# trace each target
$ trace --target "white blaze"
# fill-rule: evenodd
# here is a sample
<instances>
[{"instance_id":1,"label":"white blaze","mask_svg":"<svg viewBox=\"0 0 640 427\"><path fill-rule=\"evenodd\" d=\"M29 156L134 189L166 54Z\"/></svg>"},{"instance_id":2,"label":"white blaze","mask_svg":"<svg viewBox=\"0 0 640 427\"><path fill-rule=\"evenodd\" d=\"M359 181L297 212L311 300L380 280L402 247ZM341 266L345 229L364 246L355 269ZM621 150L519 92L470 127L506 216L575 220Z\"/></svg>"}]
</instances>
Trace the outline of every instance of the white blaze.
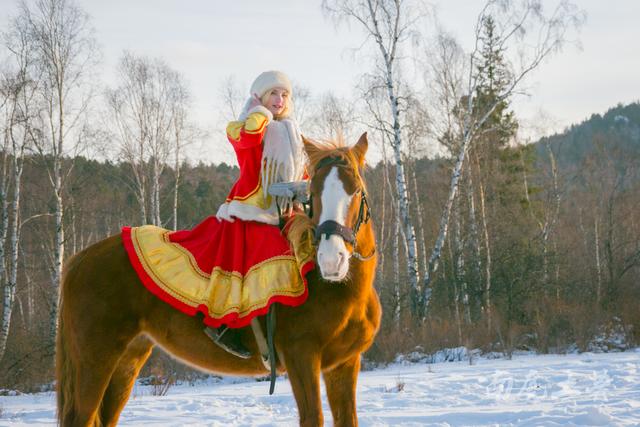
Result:
<instances>
[{"instance_id":1,"label":"white blaze","mask_svg":"<svg viewBox=\"0 0 640 427\"><path fill-rule=\"evenodd\" d=\"M333 167L325 180L321 197L322 209L319 222L321 225L324 221L332 220L344 226L353 195L350 195L345 191L344 186L338 175L338 169ZM347 274L349 266L349 253L341 236L331 235L327 240L323 234L318 247L318 262L323 277L328 280L339 281L343 280Z\"/></svg>"}]
</instances>

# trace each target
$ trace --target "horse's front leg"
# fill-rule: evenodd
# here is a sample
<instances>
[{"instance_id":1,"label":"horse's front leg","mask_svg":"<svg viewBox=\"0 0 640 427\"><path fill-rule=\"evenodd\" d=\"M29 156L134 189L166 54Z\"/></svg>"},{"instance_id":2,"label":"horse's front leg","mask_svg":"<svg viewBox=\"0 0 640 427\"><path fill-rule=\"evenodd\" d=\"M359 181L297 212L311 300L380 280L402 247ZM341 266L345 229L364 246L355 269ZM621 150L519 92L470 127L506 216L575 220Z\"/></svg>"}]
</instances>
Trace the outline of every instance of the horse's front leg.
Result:
<instances>
[{"instance_id":1,"label":"horse's front leg","mask_svg":"<svg viewBox=\"0 0 640 427\"><path fill-rule=\"evenodd\" d=\"M314 352L300 346L295 346L295 348L289 348L284 351L284 361L299 412L300 426L323 426L323 420L320 393L320 355Z\"/></svg>"},{"instance_id":2,"label":"horse's front leg","mask_svg":"<svg viewBox=\"0 0 640 427\"><path fill-rule=\"evenodd\" d=\"M327 395L332 413L335 427L342 426L357 426L356 401L356 388L357 378L360 368L360 356L359 354L352 358L330 370L323 373Z\"/></svg>"}]
</instances>

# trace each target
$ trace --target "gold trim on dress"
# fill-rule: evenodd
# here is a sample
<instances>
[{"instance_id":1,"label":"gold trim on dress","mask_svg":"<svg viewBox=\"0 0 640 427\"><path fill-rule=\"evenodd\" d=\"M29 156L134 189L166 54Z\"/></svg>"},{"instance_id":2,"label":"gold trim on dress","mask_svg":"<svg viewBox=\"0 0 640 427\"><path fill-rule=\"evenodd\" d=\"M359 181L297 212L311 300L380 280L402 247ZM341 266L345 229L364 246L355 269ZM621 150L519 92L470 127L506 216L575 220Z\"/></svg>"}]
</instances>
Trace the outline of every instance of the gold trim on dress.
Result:
<instances>
[{"instance_id":1,"label":"gold trim on dress","mask_svg":"<svg viewBox=\"0 0 640 427\"><path fill-rule=\"evenodd\" d=\"M299 265L295 256L275 256L251 267L244 276L238 272L227 272L216 266L209 276L197 267L193 255L177 244L169 243L166 237L168 231L157 226L148 225L131 229L132 241L137 255L145 271L161 289L179 301L192 307L197 307L204 304L208 307L209 316L219 318L231 313L236 312L242 317L257 309L265 306L270 298L277 295L294 297L302 295L306 289L299 271Z\"/></svg>"}]
</instances>

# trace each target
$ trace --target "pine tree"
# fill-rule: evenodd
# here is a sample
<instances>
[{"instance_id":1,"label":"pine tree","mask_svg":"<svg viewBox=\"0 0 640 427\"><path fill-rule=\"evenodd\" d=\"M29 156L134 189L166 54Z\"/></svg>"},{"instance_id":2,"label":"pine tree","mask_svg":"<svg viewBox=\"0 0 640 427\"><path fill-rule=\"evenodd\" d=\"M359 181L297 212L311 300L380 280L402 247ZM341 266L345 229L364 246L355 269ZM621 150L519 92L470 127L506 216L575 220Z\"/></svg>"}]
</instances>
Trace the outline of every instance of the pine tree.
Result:
<instances>
[{"instance_id":1,"label":"pine tree","mask_svg":"<svg viewBox=\"0 0 640 427\"><path fill-rule=\"evenodd\" d=\"M495 22L491 16L487 16L483 21L483 30L480 40L482 45L479 63L475 71L475 77L479 83L477 86L474 101L474 115L479 116L498 100L499 94L505 93L505 89L511 84L511 72L504 56L505 52L496 31ZM514 112L509 110L510 104L508 99L502 99L497 105L486 122L481 127L487 134L478 145L489 144L497 148L505 148L518 130L518 124Z\"/></svg>"},{"instance_id":2,"label":"pine tree","mask_svg":"<svg viewBox=\"0 0 640 427\"><path fill-rule=\"evenodd\" d=\"M494 275L497 266L493 266L493 261L499 253L499 248L495 238L498 234L497 228L513 223L519 203L523 197L521 182L523 163L519 154L520 148L509 146L518 131L518 123L514 113L510 108L510 99L500 99L513 80L494 20L490 15L482 20L482 32L479 38L481 49L474 76L478 83L473 100L474 116L482 116L491 106L496 105L486 121L482 125L476 142L470 151L468 179L467 184L477 196L478 204L478 215L473 211L475 207L469 207L471 220L478 222L473 224L475 240L471 246L475 246L475 250L470 248L468 256L475 259L467 265L483 266L477 269L479 274L471 288L471 294L482 298L474 304L482 306L487 322L488 329L492 329L492 315L493 295L495 291L502 293L503 289L496 285ZM477 259L481 253L481 259Z\"/></svg>"}]
</instances>

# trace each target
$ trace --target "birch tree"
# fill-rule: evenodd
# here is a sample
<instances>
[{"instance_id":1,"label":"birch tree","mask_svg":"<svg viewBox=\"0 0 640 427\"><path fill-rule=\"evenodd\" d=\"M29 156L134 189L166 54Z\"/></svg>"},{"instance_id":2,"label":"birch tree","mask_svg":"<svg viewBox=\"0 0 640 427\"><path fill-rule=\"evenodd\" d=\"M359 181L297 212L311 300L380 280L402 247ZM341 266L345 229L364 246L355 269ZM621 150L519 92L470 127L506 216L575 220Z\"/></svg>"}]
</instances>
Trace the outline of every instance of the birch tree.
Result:
<instances>
[{"instance_id":1,"label":"birch tree","mask_svg":"<svg viewBox=\"0 0 640 427\"><path fill-rule=\"evenodd\" d=\"M447 234L451 212L468 150L483 132L483 127L494 111L503 101L521 92L524 79L540 66L544 60L561 49L567 41L568 34L582 23L583 15L572 3L562 1L548 14L538 0L488 0L478 15L474 31L475 37L474 48L468 56L466 68L467 75L464 80L464 90L456 108L458 118L456 129L452 134L457 140L457 147L449 188L449 193L440 220L439 232L432 251L423 284L420 305L420 316L426 318L430 299L432 278L438 267L438 263ZM508 54L514 54L513 60L507 62L508 74L508 81L502 90L495 94L494 100L478 109L475 99L480 81L474 71L480 56L480 42L483 26L489 17L496 23L496 43ZM452 81L445 73L442 82L447 86L451 85Z\"/></svg>"},{"instance_id":2,"label":"birch tree","mask_svg":"<svg viewBox=\"0 0 640 427\"><path fill-rule=\"evenodd\" d=\"M115 138L118 142L121 157L131 168L133 179L132 186L139 206L140 220L142 224L149 222L158 226L162 225L160 213L161 176L173 153L174 163L179 160L179 153L183 143L182 132L185 128L187 105L189 97L183 77L160 59L152 59L125 52L119 64L119 83L117 87L107 90L106 97L116 131ZM174 188L174 215L176 210Z\"/></svg>"},{"instance_id":3,"label":"birch tree","mask_svg":"<svg viewBox=\"0 0 640 427\"><path fill-rule=\"evenodd\" d=\"M46 130L41 136L33 141L36 149L45 165L55 201L53 211L55 226L53 252L53 262L50 268L50 275L53 291L49 307L50 335L53 341L57 328L57 317L60 281L64 257L65 233L63 220L64 210L63 194L69 169L64 162L66 157L73 158L81 146L86 115L92 95L92 74L99 58L99 54L88 15L71 0L37 0L32 3L20 2L18 15L15 19L16 25L24 29L33 48L29 52L38 81L38 96L44 108L41 119Z\"/></svg>"},{"instance_id":4,"label":"birch tree","mask_svg":"<svg viewBox=\"0 0 640 427\"><path fill-rule=\"evenodd\" d=\"M171 127L173 135L174 173L173 210L173 229L178 230L178 224L179 187L180 185L182 156L184 155L184 150L187 145L192 142L198 132L195 126L189 122L188 112L188 108L190 100L190 95L187 88L180 79L176 84L174 99L172 106L172 123Z\"/></svg>"},{"instance_id":5,"label":"birch tree","mask_svg":"<svg viewBox=\"0 0 640 427\"><path fill-rule=\"evenodd\" d=\"M338 22L347 21L356 23L375 44L375 48L378 52L376 66L370 76L370 87L386 91L390 120L383 120L392 136L390 140L396 168L396 187L398 198L399 212L406 239L407 254L406 263L407 276L412 294L412 312L416 314L418 307L419 278L416 235L410 213L408 188L402 151L407 147L402 134L402 110L400 89L401 55L402 46L414 32L414 27L419 17L411 7L409 2L404 0L323 0L323 8Z\"/></svg>"},{"instance_id":6,"label":"birch tree","mask_svg":"<svg viewBox=\"0 0 640 427\"><path fill-rule=\"evenodd\" d=\"M2 168L0 180L0 207L1 211L0 230L0 277L3 285L2 320L0 324L0 361L3 357L10 329L12 312L16 293L17 281L20 232L20 208L21 188L25 157L25 150L29 148L37 131L33 127L37 119L35 115L37 109L34 100L37 87L36 83L29 74L31 58L29 54L32 47L28 36L21 26L12 25L9 31L4 34L5 45L10 53L11 68L0 76L0 110L2 114Z\"/></svg>"}]
</instances>

